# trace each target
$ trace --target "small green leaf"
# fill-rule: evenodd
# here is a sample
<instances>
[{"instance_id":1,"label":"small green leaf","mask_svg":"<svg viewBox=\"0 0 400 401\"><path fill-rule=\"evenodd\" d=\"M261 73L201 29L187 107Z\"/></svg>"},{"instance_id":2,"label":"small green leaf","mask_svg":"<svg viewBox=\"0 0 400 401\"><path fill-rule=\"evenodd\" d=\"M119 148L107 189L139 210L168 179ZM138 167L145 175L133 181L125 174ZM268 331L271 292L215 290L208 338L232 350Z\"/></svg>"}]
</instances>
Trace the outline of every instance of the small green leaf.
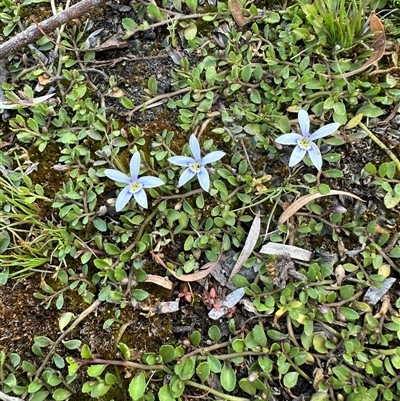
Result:
<instances>
[{"instance_id":1,"label":"small green leaf","mask_svg":"<svg viewBox=\"0 0 400 401\"><path fill-rule=\"evenodd\" d=\"M249 82L252 74L252 67L248 64L244 66L241 71L241 77L242 81L247 82L245 83Z\"/></svg>"},{"instance_id":2,"label":"small green leaf","mask_svg":"<svg viewBox=\"0 0 400 401\"><path fill-rule=\"evenodd\" d=\"M49 392L47 391L37 391L33 396L29 398L29 401L43 401L47 399L49 394Z\"/></svg>"},{"instance_id":3,"label":"small green leaf","mask_svg":"<svg viewBox=\"0 0 400 401\"><path fill-rule=\"evenodd\" d=\"M149 293L146 291L139 289L133 289L131 292L133 297L137 300L139 301L143 301L144 300L148 297Z\"/></svg>"},{"instance_id":4,"label":"small green leaf","mask_svg":"<svg viewBox=\"0 0 400 401\"><path fill-rule=\"evenodd\" d=\"M196 37L197 31L197 25L192 22L191 22L188 27L184 30L184 36L186 40L192 40Z\"/></svg>"},{"instance_id":5,"label":"small green leaf","mask_svg":"<svg viewBox=\"0 0 400 401\"><path fill-rule=\"evenodd\" d=\"M65 400L71 396L73 394L69 391L64 389L59 388L54 392L52 396L55 401L61 401Z\"/></svg>"},{"instance_id":6,"label":"small green leaf","mask_svg":"<svg viewBox=\"0 0 400 401\"><path fill-rule=\"evenodd\" d=\"M161 346L159 352L161 356L164 363L168 363L173 361L175 358L175 354L174 347L171 345L165 345L165 344Z\"/></svg>"},{"instance_id":7,"label":"small green leaf","mask_svg":"<svg viewBox=\"0 0 400 401\"><path fill-rule=\"evenodd\" d=\"M61 331L63 331L65 327L69 324L74 316L72 312L65 312L61 317L59 321L59 327Z\"/></svg>"},{"instance_id":8,"label":"small green leaf","mask_svg":"<svg viewBox=\"0 0 400 401\"><path fill-rule=\"evenodd\" d=\"M218 358L216 358L213 354L212 356L211 354L207 356L207 361L209 365L212 372L215 373L220 373L222 368L221 363Z\"/></svg>"},{"instance_id":9,"label":"small green leaf","mask_svg":"<svg viewBox=\"0 0 400 401\"><path fill-rule=\"evenodd\" d=\"M220 377L221 381L221 385L226 391L230 392L234 390L236 386L236 376L234 371L231 366L232 365L225 363L222 368Z\"/></svg>"},{"instance_id":10,"label":"small green leaf","mask_svg":"<svg viewBox=\"0 0 400 401\"><path fill-rule=\"evenodd\" d=\"M67 341L63 341L64 346L69 349L72 350L79 348L82 342L80 341L82 340L69 340Z\"/></svg>"},{"instance_id":11,"label":"small green leaf","mask_svg":"<svg viewBox=\"0 0 400 401\"><path fill-rule=\"evenodd\" d=\"M328 351L325 345L327 341L327 339L325 335L321 333L321 334L315 334L312 340L313 347L314 347L316 351L322 354L326 354Z\"/></svg>"},{"instance_id":12,"label":"small green leaf","mask_svg":"<svg viewBox=\"0 0 400 401\"><path fill-rule=\"evenodd\" d=\"M134 401L139 400L143 395L146 389L146 377L143 371L140 372L140 373L131 380L128 391L129 391L129 394Z\"/></svg>"},{"instance_id":13,"label":"small green leaf","mask_svg":"<svg viewBox=\"0 0 400 401\"><path fill-rule=\"evenodd\" d=\"M107 225L103 220L99 218L95 218L93 221L93 223L97 230L101 231L99 232L103 232L107 231Z\"/></svg>"},{"instance_id":14,"label":"small green leaf","mask_svg":"<svg viewBox=\"0 0 400 401\"><path fill-rule=\"evenodd\" d=\"M47 337L43 336L37 336L33 338L35 343L36 344L40 347L46 347L52 344L52 340Z\"/></svg>"},{"instance_id":15,"label":"small green leaf","mask_svg":"<svg viewBox=\"0 0 400 401\"><path fill-rule=\"evenodd\" d=\"M173 396L172 395L168 384L167 384L163 386L162 386L158 393L158 398L159 400L168 401L176 401L176 398Z\"/></svg>"},{"instance_id":16,"label":"small green leaf","mask_svg":"<svg viewBox=\"0 0 400 401\"><path fill-rule=\"evenodd\" d=\"M253 381L251 381L247 378L244 378L239 381L239 387L245 392L253 396L257 393L257 389L255 386Z\"/></svg>"},{"instance_id":17,"label":"small green leaf","mask_svg":"<svg viewBox=\"0 0 400 401\"><path fill-rule=\"evenodd\" d=\"M10 243L10 236L7 230L1 230L0 233L0 254L4 253L7 249Z\"/></svg>"},{"instance_id":18,"label":"small green leaf","mask_svg":"<svg viewBox=\"0 0 400 401\"><path fill-rule=\"evenodd\" d=\"M211 371L210 366L207 362L202 362L197 366L196 371L196 373L200 379L203 384L207 379L208 378Z\"/></svg>"},{"instance_id":19,"label":"small green leaf","mask_svg":"<svg viewBox=\"0 0 400 401\"><path fill-rule=\"evenodd\" d=\"M349 320L358 320L360 316L359 315L357 312L352 309L351 308L342 306L340 309L340 312Z\"/></svg>"},{"instance_id":20,"label":"small green leaf","mask_svg":"<svg viewBox=\"0 0 400 401\"><path fill-rule=\"evenodd\" d=\"M123 343L119 343L118 346L119 350L120 350L123 357L126 361L129 361L131 358L130 350L128 346L127 345Z\"/></svg>"},{"instance_id":21,"label":"small green leaf","mask_svg":"<svg viewBox=\"0 0 400 401\"><path fill-rule=\"evenodd\" d=\"M361 114L360 113L367 117L372 117L372 118L381 116L384 112L381 108L371 103L368 104L363 106L362 106L358 109L357 114Z\"/></svg>"},{"instance_id":22,"label":"small green leaf","mask_svg":"<svg viewBox=\"0 0 400 401\"><path fill-rule=\"evenodd\" d=\"M105 243L104 246L104 248L107 254L110 255L120 255L122 251L115 245L111 243Z\"/></svg>"},{"instance_id":23,"label":"small green leaf","mask_svg":"<svg viewBox=\"0 0 400 401\"><path fill-rule=\"evenodd\" d=\"M272 330L267 330L267 333L268 337L275 341L281 341L287 338L287 335L275 330L274 330L270 329Z\"/></svg>"},{"instance_id":24,"label":"small green leaf","mask_svg":"<svg viewBox=\"0 0 400 401\"><path fill-rule=\"evenodd\" d=\"M130 18L125 18L123 19L122 20L122 25L124 28L124 29L133 31L133 30L137 29L138 26L136 22Z\"/></svg>"},{"instance_id":25,"label":"small green leaf","mask_svg":"<svg viewBox=\"0 0 400 401\"><path fill-rule=\"evenodd\" d=\"M162 15L158 7L155 3L150 3L147 8L147 14L153 17L157 20L159 21L162 20Z\"/></svg>"},{"instance_id":26,"label":"small green leaf","mask_svg":"<svg viewBox=\"0 0 400 401\"><path fill-rule=\"evenodd\" d=\"M124 96L123 95L120 99L121 103L125 108L130 110L135 108L133 107L135 107L133 103L128 97Z\"/></svg>"},{"instance_id":27,"label":"small green leaf","mask_svg":"<svg viewBox=\"0 0 400 401\"><path fill-rule=\"evenodd\" d=\"M400 246L395 246L390 252L390 254L389 252L390 257L395 258L400 258Z\"/></svg>"},{"instance_id":28,"label":"small green leaf","mask_svg":"<svg viewBox=\"0 0 400 401\"><path fill-rule=\"evenodd\" d=\"M180 380L184 381L186 380L190 380L193 376L195 372L196 358L196 357L192 356L194 357L185 358L179 365L175 365L175 373L178 374Z\"/></svg>"},{"instance_id":29,"label":"small green leaf","mask_svg":"<svg viewBox=\"0 0 400 401\"><path fill-rule=\"evenodd\" d=\"M197 7L197 0L186 0L185 2L188 7L194 12L196 11Z\"/></svg>"},{"instance_id":30,"label":"small green leaf","mask_svg":"<svg viewBox=\"0 0 400 401\"><path fill-rule=\"evenodd\" d=\"M253 327L252 331L254 340L258 343L257 344L263 347L265 347L267 344L267 339L266 335L264 331L259 324L257 324Z\"/></svg>"},{"instance_id":31,"label":"small green leaf","mask_svg":"<svg viewBox=\"0 0 400 401\"><path fill-rule=\"evenodd\" d=\"M156 95L158 90L157 78L156 80L155 76L151 76L149 79L148 84L148 88L153 95Z\"/></svg>"},{"instance_id":32,"label":"small green leaf","mask_svg":"<svg viewBox=\"0 0 400 401\"><path fill-rule=\"evenodd\" d=\"M194 347L198 347L201 341L201 334L198 330L194 331L190 334L189 338Z\"/></svg>"},{"instance_id":33,"label":"small green leaf","mask_svg":"<svg viewBox=\"0 0 400 401\"><path fill-rule=\"evenodd\" d=\"M208 333L209 338L215 342L218 342L221 338L221 333L219 327L215 325L214 325L209 328Z\"/></svg>"},{"instance_id":34,"label":"small green leaf","mask_svg":"<svg viewBox=\"0 0 400 401\"><path fill-rule=\"evenodd\" d=\"M296 386L298 379L299 373L297 372L288 372L284 377L283 382L285 387L290 388Z\"/></svg>"},{"instance_id":35,"label":"small green leaf","mask_svg":"<svg viewBox=\"0 0 400 401\"><path fill-rule=\"evenodd\" d=\"M385 205L388 209L393 208L400 202L400 194L397 193L394 190L388 191L384 197L384 203Z\"/></svg>"},{"instance_id":36,"label":"small green leaf","mask_svg":"<svg viewBox=\"0 0 400 401\"><path fill-rule=\"evenodd\" d=\"M84 344L81 351L81 357L85 359L91 359L93 357L90 349L88 345L86 344Z\"/></svg>"},{"instance_id":37,"label":"small green leaf","mask_svg":"<svg viewBox=\"0 0 400 401\"><path fill-rule=\"evenodd\" d=\"M330 190L330 187L326 184L320 184L318 188L319 193L323 194L324 195L329 194Z\"/></svg>"},{"instance_id":38,"label":"small green leaf","mask_svg":"<svg viewBox=\"0 0 400 401\"><path fill-rule=\"evenodd\" d=\"M87 372L88 376L92 377L96 377L100 376L107 366L106 364L100 364L96 365L92 365L88 367Z\"/></svg>"},{"instance_id":39,"label":"small green leaf","mask_svg":"<svg viewBox=\"0 0 400 401\"><path fill-rule=\"evenodd\" d=\"M40 382L35 380L36 381L31 382L29 386L28 387L28 393L33 394L31 393L35 393L40 390L40 389L43 385L44 384Z\"/></svg>"}]
</instances>

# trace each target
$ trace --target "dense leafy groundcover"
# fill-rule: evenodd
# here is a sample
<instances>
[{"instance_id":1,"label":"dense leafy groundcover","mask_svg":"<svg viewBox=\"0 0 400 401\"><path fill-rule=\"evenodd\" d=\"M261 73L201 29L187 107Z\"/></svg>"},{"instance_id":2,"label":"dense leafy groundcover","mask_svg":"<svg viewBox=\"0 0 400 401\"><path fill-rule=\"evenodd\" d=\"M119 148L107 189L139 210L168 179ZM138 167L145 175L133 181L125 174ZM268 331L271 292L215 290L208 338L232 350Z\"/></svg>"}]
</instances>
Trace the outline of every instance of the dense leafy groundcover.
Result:
<instances>
[{"instance_id":1,"label":"dense leafy groundcover","mask_svg":"<svg viewBox=\"0 0 400 401\"><path fill-rule=\"evenodd\" d=\"M335 0L280 3L170 1L111 2L86 18L75 20L6 59L8 72L3 83L0 163L0 400L77 400L93 398L104 400L181 400L191 398L235 400L286 400L299 398L315 400L400 400L400 310L399 285L400 167L398 63L399 13L394 3ZM22 3L0 0L0 14L5 39L28 27L30 13L39 19L69 6L63 2L26 0ZM216 322L205 313L220 308L230 290L218 279L206 274L223 263L234 265L233 254L243 267L231 280L247 295ZM288 244L313 253L311 262L258 252L264 243ZM161 313L161 304L179 299L180 308L170 315ZM180 334L173 326L186 328Z\"/></svg>"}]
</instances>

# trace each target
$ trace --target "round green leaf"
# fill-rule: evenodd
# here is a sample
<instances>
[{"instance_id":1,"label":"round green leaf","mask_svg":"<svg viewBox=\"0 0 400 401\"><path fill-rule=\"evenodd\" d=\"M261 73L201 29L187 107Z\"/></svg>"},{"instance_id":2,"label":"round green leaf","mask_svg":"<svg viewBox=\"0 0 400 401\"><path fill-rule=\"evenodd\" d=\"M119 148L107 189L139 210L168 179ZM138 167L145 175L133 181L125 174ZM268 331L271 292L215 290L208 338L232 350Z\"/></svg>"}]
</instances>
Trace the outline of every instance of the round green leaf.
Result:
<instances>
[{"instance_id":1,"label":"round green leaf","mask_svg":"<svg viewBox=\"0 0 400 401\"><path fill-rule=\"evenodd\" d=\"M297 372L288 372L284 377L283 382L285 387L290 388L296 386L298 379L299 373Z\"/></svg>"},{"instance_id":2,"label":"round green leaf","mask_svg":"<svg viewBox=\"0 0 400 401\"><path fill-rule=\"evenodd\" d=\"M57 401L60 401L65 400L71 396L73 394L69 391L64 389L59 388L61 389L57 389L53 394L53 399Z\"/></svg>"},{"instance_id":3,"label":"round green leaf","mask_svg":"<svg viewBox=\"0 0 400 401\"><path fill-rule=\"evenodd\" d=\"M162 387L161 388L158 393L158 398L159 400L168 401L173 401L177 400L173 397L170 391L168 384L167 384Z\"/></svg>"},{"instance_id":4,"label":"round green leaf","mask_svg":"<svg viewBox=\"0 0 400 401\"><path fill-rule=\"evenodd\" d=\"M175 359L175 355L174 348L172 345L162 345L160 348L159 352L161 356L164 363L168 363L174 360Z\"/></svg>"}]
</instances>

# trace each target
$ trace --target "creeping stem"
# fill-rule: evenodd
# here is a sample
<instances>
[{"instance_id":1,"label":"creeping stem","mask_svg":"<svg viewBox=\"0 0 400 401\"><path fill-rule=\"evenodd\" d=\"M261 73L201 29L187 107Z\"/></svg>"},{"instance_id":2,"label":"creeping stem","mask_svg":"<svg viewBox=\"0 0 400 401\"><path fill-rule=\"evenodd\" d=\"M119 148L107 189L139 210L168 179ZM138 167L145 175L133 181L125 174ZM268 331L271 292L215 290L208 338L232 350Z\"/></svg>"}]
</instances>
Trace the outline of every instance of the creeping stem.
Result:
<instances>
[{"instance_id":1,"label":"creeping stem","mask_svg":"<svg viewBox=\"0 0 400 401\"><path fill-rule=\"evenodd\" d=\"M384 150L391 159L395 164L399 172L400 172L400 162L396 155L379 139L361 122L358 123L358 124L374 142L383 150Z\"/></svg>"}]
</instances>

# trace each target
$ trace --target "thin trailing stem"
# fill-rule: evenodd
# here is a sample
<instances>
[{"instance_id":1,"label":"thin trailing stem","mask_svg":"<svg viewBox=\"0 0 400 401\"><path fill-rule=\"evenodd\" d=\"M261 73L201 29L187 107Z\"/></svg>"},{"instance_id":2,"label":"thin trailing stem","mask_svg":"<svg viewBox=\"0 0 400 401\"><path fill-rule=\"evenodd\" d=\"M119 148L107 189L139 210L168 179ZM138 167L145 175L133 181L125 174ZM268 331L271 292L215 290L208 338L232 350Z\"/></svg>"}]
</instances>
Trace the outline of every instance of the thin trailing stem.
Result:
<instances>
[{"instance_id":1,"label":"thin trailing stem","mask_svg":"<svg viewBox=\"0 0 400 401\"><path fill-rule=\"evenodd\" d=\"M185 381L185 384L202 390L215 395L219 397L221 399L231 401L251 401L247 398L238 397L226 394L199 383L194 382L190 380L186 380L188 381Z\"/></svg>"},{"instance_id":2,"label":"thin trailing stem","mask_svg":"<svg viewBox=\"0 0 400 401\"><path fill-rule=\"evenodd\" d=\"M293 362L289 355L285 352L284 348L284 344L282 342L282 348L281 346L282 351L285 356L287 361L301 376L307 380L307 381L312 382L312 379L303 371Z\"/></svg>"},{"instance_id":3,"label":"thin trailing stem","mask_svg":"<svg viewBox=\"0 0 400 401\"><path fill-rule=\"evenodd\" d=\"M400 172L400 162L396 155L374 134L361 122L357 124L364 130L371 140L373 140L382 150L386 152L386 153L395 164L399 172Z\"/></svg>"},{"instance_id":4,"label":"thin trailing stem","mask_svg":"<svg viewBox=\"0 0 400 401\"><path fill-rule=\"evenodd\" d=\"M63 339L76 328L79 324L83 320L94 311L95 311L100 304L101 304L101 300L97 300L92 304L80 314L76 320L72 323L70 327L63 332L59 337L52 345L50 350L40 366L37 370L35 374L34 380L37 380L40 376L43 370L46 366L49 360L54 353L56 349Z\"/></svg>"}]
</instances>

